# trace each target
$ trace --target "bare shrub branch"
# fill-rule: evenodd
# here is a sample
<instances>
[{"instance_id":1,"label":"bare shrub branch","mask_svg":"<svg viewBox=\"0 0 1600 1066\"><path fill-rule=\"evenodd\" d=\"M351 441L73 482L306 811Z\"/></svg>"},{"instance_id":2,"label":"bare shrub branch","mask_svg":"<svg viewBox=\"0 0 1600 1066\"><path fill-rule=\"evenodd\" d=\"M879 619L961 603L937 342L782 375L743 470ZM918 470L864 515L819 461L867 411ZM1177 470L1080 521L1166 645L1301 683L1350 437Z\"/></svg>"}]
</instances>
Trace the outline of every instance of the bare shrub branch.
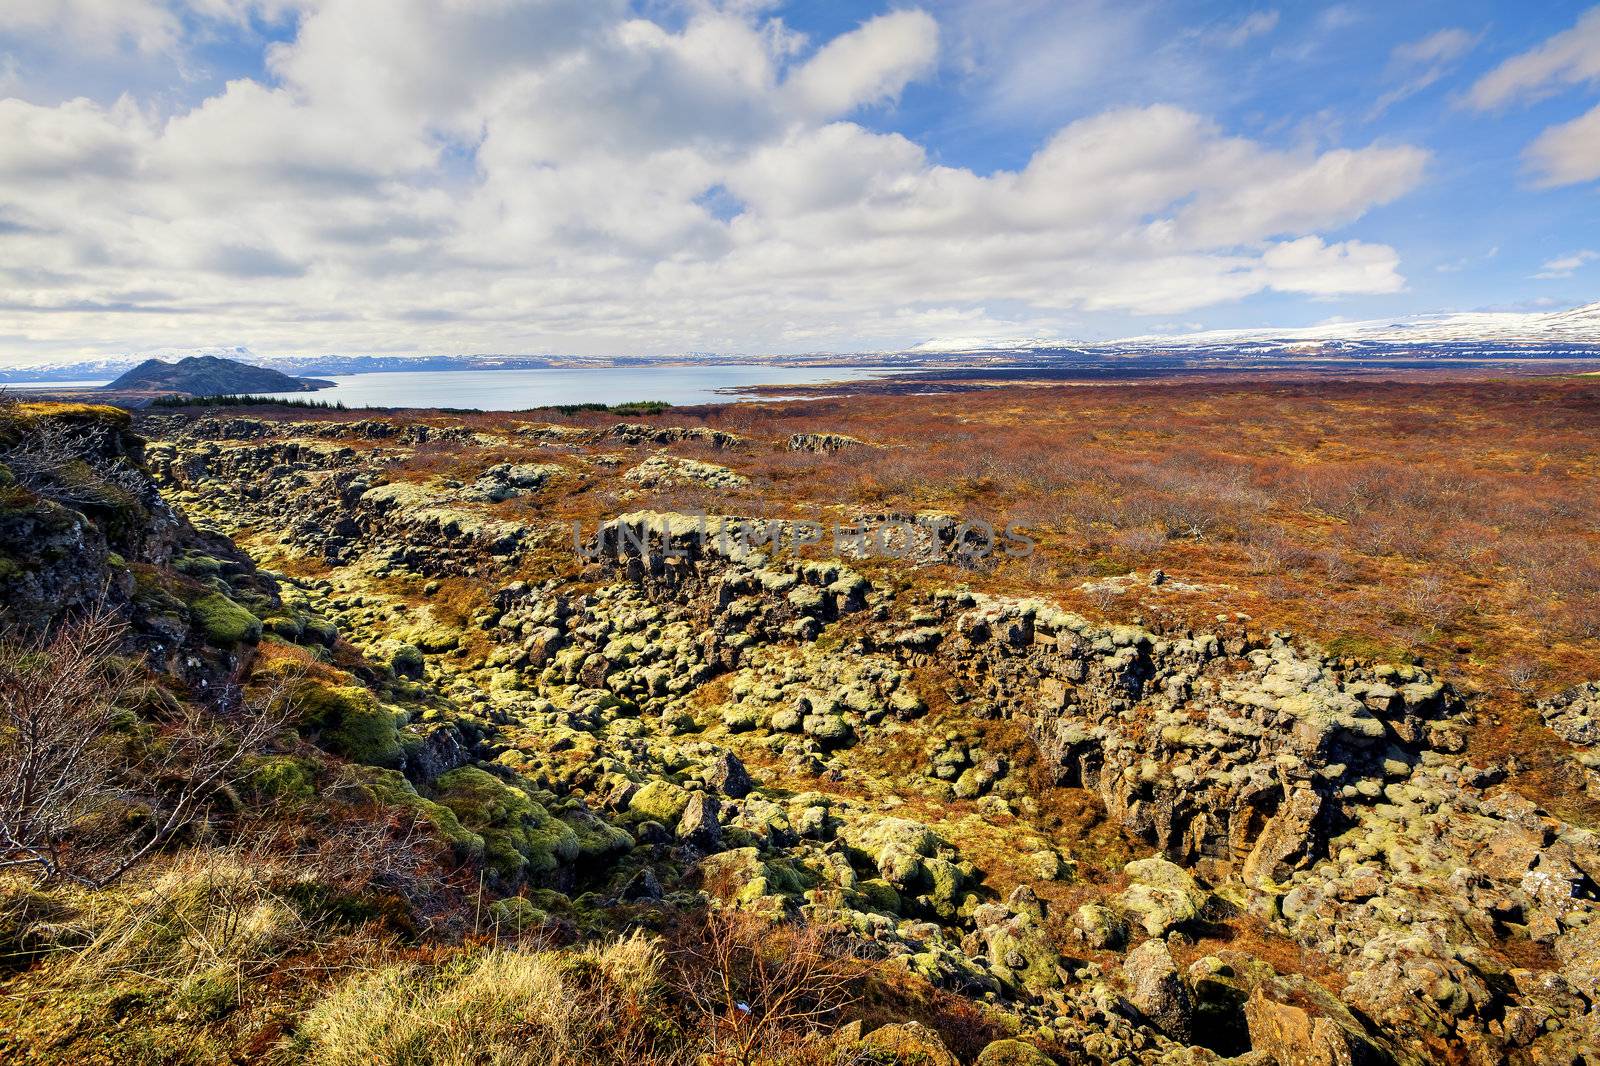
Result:
<instances>
[{"instance_id":1,"label":"bare shrub branch","mask_svg":"<svg viewBox=\"0 0 1600 1066\"><path fill-rule=\"evenodd\" d=\"M211 799L237 775L245 758L262 748L288 722L292 709L276 692L241 699L233 712L221 715L197 704L170 701L163 716L149 725L136 721L129 710L133 695L143 686L139 670L117 655L125 628L111 611L101 608L48 636L30 639L0 638L0 867L32 867L40 881L67 879L94 886L109 884L202 816Z\"/></svg>"}]
</instances>

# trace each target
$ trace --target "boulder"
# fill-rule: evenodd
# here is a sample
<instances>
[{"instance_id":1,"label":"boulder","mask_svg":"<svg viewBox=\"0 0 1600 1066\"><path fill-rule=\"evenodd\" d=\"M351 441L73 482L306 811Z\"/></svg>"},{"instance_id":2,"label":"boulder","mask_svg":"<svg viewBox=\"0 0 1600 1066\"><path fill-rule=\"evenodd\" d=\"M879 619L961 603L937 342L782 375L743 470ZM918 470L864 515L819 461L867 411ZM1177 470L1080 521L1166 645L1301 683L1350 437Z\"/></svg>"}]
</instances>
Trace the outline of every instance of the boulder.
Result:
<instances>
[{"instance_id":1,"label":"boulder","mask_svg":"<svg viewBox=\"0 0 1600 1066\"><path fill-rule=\"evenodd\" d=\"M670 782L658 779L643 786L629 800L629 809L642 820L656 821L670 828L674 828L690 801L690 794L682 788Z\"/></svg>"},{"instance_id":2,"label":"boulder","mask_svg":"<svg viewBox=\"0 0 1600 1066\"><path fill-rule=\"evenodd\" d=\"M1133 884L1116 898L1121 908L1137 919L1149 936L1158 937L1197 918L1210 898L1186 870L1159 856L1131 862L1124 868Z\"/></svg>"},{"instance_id":3,"label":"boulder","mask_svg":"<svg viewBox=\"0 0 1600 1066\"><path fill-rule=\"evenodd\" d=\"M701 791L691 794L676 827L676 836L685 843L704 851L713 851L719 846L721 838L720 805L715 797Z\"/></svg>"},{"instance_id":4,"label":"boulder","mask_svg":"<svg viewBox=\"0 0 1600 1066\"><path fill-rule=\"evenodd\" d=\"M1128 955L1124 963L1124 972L1129 984L1128 1001L1138 1015L1175 1041L1187 1044L1192 1042L1192 1006L1188 992L1180 977L1166 942L1160 939L1151 939L1142 944Z\"/></svg>"},{"instance_id":5,"label":"boulder","mask_svg":"<svg viewBox=\"0 0 1600 1066\"><path fill-rule=\"evenodd\" d=\"M960 1062L946 1047L938 1035L932 1030L914 1021L884 1026L868 1034L856 1046L866 1060L886 1066L960 1066Z\"/></svg>"},{"instance_id":6,"label":"boulder","mask_svg":"<svg viewBox=\"0 0 1600 1066\"><path fill-rule=\"evenodd\" d=\"M1323 806L1322 796L1307 787L1294 791L1266 824L1242 867L1242 877L1249 883L1266 886L1285 879L1294 870L1309 864L1318 853L1319 821Z\"/></svg>"},{"instance_id":7,"label":"boulder","mask_svg":"<svg viewBox=\"0 0 1600 1066\"><path fill-rule=\"evenodd\" d=\"M1054 1060L1032 1045L1011 1039L1003 1039L991 1043L983 1050L975 1061L975 1066L1055 1066Z\"/></svg>"},{"instance_id":8,"label":"boulder","mask_svg":"<svg viewBox=\"0 0 1600 1066\"><path fill-rule=\"evenodd\" d=\"M1314 1017L1299 1007L1273 1002L1258 988L1245 1003L1245 1012L1252 1049L1268 1053L1279 1066L1374 1066L1381 1058L1369 1042L1325 1017Z\"/></svg>"},{"instance_id":9,"label":"boulder","mask_svg":"<svg viewBox=\"0 0 1600 1066\"><path fill-rule=\"evenodd\" d=\"M752 791L754 784L742 762L732 752L724 751L715 760L707 777L707 784L721 794L731 799L741 799Z\"/></svg>"}]
</instances>

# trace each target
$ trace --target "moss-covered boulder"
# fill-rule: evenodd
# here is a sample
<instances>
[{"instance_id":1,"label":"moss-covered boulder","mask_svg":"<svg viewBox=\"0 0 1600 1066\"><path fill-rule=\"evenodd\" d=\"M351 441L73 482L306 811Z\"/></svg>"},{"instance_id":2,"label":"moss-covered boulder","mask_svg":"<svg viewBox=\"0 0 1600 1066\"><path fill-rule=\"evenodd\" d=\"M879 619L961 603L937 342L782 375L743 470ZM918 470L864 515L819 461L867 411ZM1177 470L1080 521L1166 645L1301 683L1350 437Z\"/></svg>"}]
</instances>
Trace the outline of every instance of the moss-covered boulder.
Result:
<instances>
[{"instance_id":1,"label":"moss-covered boulder","mask_svg":"<svg viewBox=\"0 0 1600 1066\"><path fill-rule=\"evenodd\" d=\"M221 592L209 592L198 597L189 603L189 613L194 624L210 644L226 647L258 641L262 632L262 621Z\"/></svg>"},{"instance_id":2,"label":"moss-covered boulder","mask_svg":"<svg viewBox=\"0 0 1600 1066\"><path fill-rule=\"evenodd\" d=\"M489 907L488 916L491 925L500 933L518 934L542 925L550 918L548 912L538 907L530 900L520 895L496 901Z\"/></svg>"},{"instance_id":3,"label":"moss-covered boulder","mask_svg":"<svg viewBox=\"0 0 1600 1066\"><path fill-rule=\"evenodd\" d=\"M424 672L425 661L421 651L412 644L397 643L388 650L389 666L396 676L410 678L420 678Z\"/></svg>"},{"instance_id":4,"label":"moss-covered boulder","mask_svg":"<svg viewBox=\"0 0 1600 1066\"><path fill-rule=\"evenodd\" d=\"M689 792L669 781L658 779L647 784L634 794L629 803L629 809L638 820L659 822L670 829L675 828L689 801Z\"/></svg>"},{"instance_id":5,"label":"moss-covered boulder","mask_svg":"<svg viewBox=\"0 0 1600 1066\"><path fill-rule=\"evenodd\" d=\"M1054 947L1042 921L1030 913L1015 914L1004 920L980 924L979 932L993 975L1010 988L1033 995L1041 995L1061 986L1061 957Z\"/></svg>"},{"instance_id":6,"label":"moss-covered boulder","mask_svg":"<svg viewBox=\"0 0 1600 1066\"><path fill-rule=\"evenodd\" d=\"M483 837L485 844L485 860L499 876L511 881L523 876L549 880L573 863L580 855L580 842L572 827L553 816L525 789L506 782L477 767L462 767L441 776L436 783L439 801L455 812L461 823Z\"/></svg>"},{"instance_id":7,"label":"moss-covered boulder","mask_svg":"<svg viewBox=\"0 0 1600 1066\"><path fill-rule=\"evenodd\" d=\"M589 863L601 863L631 850L635 842L631 834L584 807L580 806L560 813L559 817L573 832L577 840L579 859Z\"/></svg>"},{"instance_id":8,"label":"moss-covered boulder","mask_svg":"<svg viewBox=\"0 0 1600 1066\"><path fill-rule=\"evenodd\" d=\"M365 766L347 766L341 771L335 791L344 796L355 795L380 806L398 808L421 818L448 844L460 858L476 860L484 855L485 842L482 836L466 828L450 808L420 795L412 784L399 771Z\"/></svg>"},{"instance_id":9,"label":"moss-covered boulder","mask_svg":"<svg viewBox=\"0 0 1600 1066\"><path fill-rule=\"evenodd\" d=\"M379 767L398 768L404 763L404 753L394 712L379 704L370 691L356 686L331 686L311 684L303 687L297 695L300 705L302 726L314 732L321 746L334 753L357 762Z\"/></svg>"},{"instance_id":10,"label":"moss-covered boulder","mask_svg":"<svg viewBox=\"0 0 1600 1066\"><path fill-rule=\"evenodd\" d=\"M1055 1060L1032 1045L1014 1039L1005 1039L992 1042L978 1056L975 1066L1055 1066Z\"/></svg>"},{"instance_id":11,"label":"moss-covered boulder","mask_svg":"<svg viewBox=\"0 0 1600 1066\"><path fill-rule=\"evenodd\" d=\"M1117 904L1141 924L1148 936L1158 937L1199 917L1211 895L1199 886L1192 875L1174 863L1158 855L1128 863L1125 869L1130 881L1129 887L1116 897Z\"/></svg>"},{"instance_id":12,"label":"moss-covered boulder","mask_svg":"<svg viewBox=\"0 0 1600 1066\"><path fill-rule=\"evenodd\" d=\"M783 860L762 861L756 847L743 847L707 856L700 864L701 884L709 894L726 903L750 906L767 897L797 897L818 884L820 879L805 867Z\"/></svg>"},{"instance_id":13,"label":"moss-covered boulder","mask_svg":"<svg viewBox=\"0 0 1600 1066\"><path fill-rule=\"evenodd\" d=\"M950 1052L936 1032L915 1021L884 1026L868 1034L856 1045L854 1061L882 1066L960 1066L959 1060Z\"/></svg>"},{"instance_id":14,"label":"moss-covered boulder","mask_svg":"<svg viewBox=\"0 0 1600 1066\"><path fill-rule=\"evenodd\" d=\"M316 795L317 766L309 760L289 755L274 755L251 758L244 766L246 787L259 799L290 802L309 800Z\"/></svg>"}]
</instances>

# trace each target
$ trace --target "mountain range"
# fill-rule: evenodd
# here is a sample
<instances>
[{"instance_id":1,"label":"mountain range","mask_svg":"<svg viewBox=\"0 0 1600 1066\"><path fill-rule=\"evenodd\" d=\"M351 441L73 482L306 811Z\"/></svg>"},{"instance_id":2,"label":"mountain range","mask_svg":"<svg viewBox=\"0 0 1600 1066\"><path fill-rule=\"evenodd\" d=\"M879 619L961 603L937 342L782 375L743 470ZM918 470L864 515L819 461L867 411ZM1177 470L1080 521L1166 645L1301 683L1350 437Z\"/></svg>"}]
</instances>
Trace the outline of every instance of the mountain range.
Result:
<instances>
[{"instance_id":1,"label":"mountain range","mask_svg":"<svg viewBox=\"0 0 1600 1066\"><path fill-rule=\"evenodd\" d=\"M1575 308L1548 312L1465 312L1411 316L1394 320L1332 321L1306 327L1271 327L1135 336L1117 340L1085 342L1040 337L997 340L968 337L932 338L907 348L853 353L821 352L768 355L695 353L672 356L599 358L564 355L453 354L420 355L259 355L242 346L162 350L157 356L181 356L179 366L193 359L268 364L283 374L347 375L380 372L514 370L562 367L738 363L842 365L884 364L937 367L956 363L1029 361L1068 354L1079 358L1120 360L1141 355L1195 355L1246 360L1259 356L1311 353L1327 356L1409 354L1425 348L1431 356L1448 357L1456 347L1469 356L1512 355L1523 358L1600 357L1600 301ZM112 357L0 369L0 383L90 381L169 365L159 358ZM282 384L248 386L253 391L304 391Z\"/></svg>"}]
</instances>

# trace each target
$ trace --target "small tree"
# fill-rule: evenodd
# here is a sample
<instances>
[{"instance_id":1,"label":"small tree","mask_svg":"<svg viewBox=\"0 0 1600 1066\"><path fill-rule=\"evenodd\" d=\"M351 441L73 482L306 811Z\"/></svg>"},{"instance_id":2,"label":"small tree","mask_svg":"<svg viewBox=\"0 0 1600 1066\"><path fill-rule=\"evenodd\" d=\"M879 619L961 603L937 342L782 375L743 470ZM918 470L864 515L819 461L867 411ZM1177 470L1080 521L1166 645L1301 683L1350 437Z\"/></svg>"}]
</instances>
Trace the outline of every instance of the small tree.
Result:
<instances>
[{"instance_id":1,"label":"small tree","mask_svg":"<svg viewBox=\"0 0 1600 1066\"><path fill-rule=\"evenodd\" d=\"M103 608L57 629L52 636L28 639L0 638L0 867L32 868L41 882L64 878L97 887L110 883L201 816L212 797L236 776L245 758L263 747L285 724L292 710L276 693L237 700L237 709L224 715L195 704L171 702L152 723L140 723L129 710L133 694L143 687L139 669L117 655L125 630L113 613Z\"/></svg>"}]
</instances>

